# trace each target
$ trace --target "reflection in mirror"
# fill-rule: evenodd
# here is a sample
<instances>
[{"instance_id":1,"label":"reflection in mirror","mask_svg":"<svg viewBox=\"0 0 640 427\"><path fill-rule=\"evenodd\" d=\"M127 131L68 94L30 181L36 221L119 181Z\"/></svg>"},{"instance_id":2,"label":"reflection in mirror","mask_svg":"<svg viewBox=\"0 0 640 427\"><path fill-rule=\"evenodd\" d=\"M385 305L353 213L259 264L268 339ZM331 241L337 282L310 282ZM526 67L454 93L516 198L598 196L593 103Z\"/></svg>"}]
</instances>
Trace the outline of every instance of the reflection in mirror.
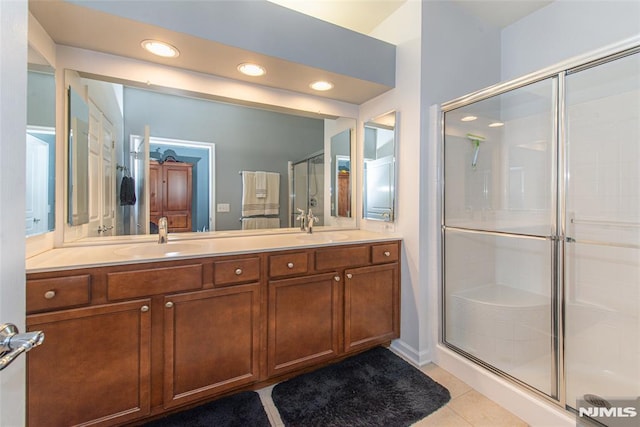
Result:
<instances>
[{"instance_id":1,"label":"reflection in mirror","mask_svg":"<svg viewBox=\"0 0 640 427\"><path fill-rule=\"evenodd\" d=\"M26 236L32 236L54 230L55 194L55 85L54 71L38 53L30 47L27 84L27 111L25 184L26 188L26 209L25 218Z\"/></svg>"},{"instance_id":2,"label":"reflection in mirror","mask_svg":"<svg viewBox=\"0 0 640 427\"><path fill-rule=\"evenodd\" d=\"M396 135L396 127L397 115L395 111L380 116L365 123L364 132L364 175L363 218L367 219L392 222L395 216L395 169Z\"/></svg>"},{"instance_id":3,"label":"reflection in mirror","mask_svg":"<svg viewBox=\"0 0 640 427\"><path fill-rule=\"evenodd\" d=\"M87 223L89 219L89 130L89 111L87 103L73 88L69 87L68 92L68 101L69 109L68 116L69 122L68 127L69 131L68 138L68 162L69 166L68 189L68 222L72 225L78 225Z\"/></svg>"},{"instance_id":4,"label":"reflection in mirror","mask_svg":"<svg viewBox=\"0 0 640 427\"><path fill-rule=\"evenodd\" d=\"M352 133L350 128L332 137L331 138L331 151L332 155L331 164L331 186L332 190L331 211L331 216L347 217L351 217L351 168L350 163L351 141Z\"/></svg>"},{"instance_id":5,"label":"reflection in mirror","mask_svg":"<svg viewBox=\"0 0 640 427\"><path fill-rule=\"evenodd\" d=\"M98 141L96 161L85 166L96 185L90 182L88 191L89 223L87 237L152 234L156 232L158 218L166 216L170 233L295 227L296 208L311 210L318 219L315 224L352 227L356 224L337 223L330 217L343 214L331 210L332 176L324 162L336 157L331 150L340 150L340 167L344 170L350 169L350 146L331 142L342 130L355 128L355 119L321 117L307 113L293 114L214 101L206 97L176 95L170 88L148 88L132 82L110 83L74 72L69 74L78 76L78 84L86 88L90 114L90 148L94 132ZM77 172L83 168L70 163L70 181L79 179ZM114 214L106 222L102 220L110 211ZM114 201L113 209L107 208L112 196ZM352 208L342 207L349 217Z\"/></svg>"}]
</instances>

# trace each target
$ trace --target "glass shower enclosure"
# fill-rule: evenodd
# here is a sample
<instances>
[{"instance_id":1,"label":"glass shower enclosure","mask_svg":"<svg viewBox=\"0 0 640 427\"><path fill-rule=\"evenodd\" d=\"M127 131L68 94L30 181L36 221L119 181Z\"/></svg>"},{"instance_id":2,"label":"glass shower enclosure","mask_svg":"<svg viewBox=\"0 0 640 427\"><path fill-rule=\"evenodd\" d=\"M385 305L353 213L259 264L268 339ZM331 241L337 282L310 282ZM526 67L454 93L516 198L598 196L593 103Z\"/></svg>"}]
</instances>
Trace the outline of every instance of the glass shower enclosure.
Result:
<instances>
[{"instance_id":1,"label":"glass shower enclosure","mask_svg":"<svg viewBox=\"0 0 640 427\"><path fill-rule=\"evenodd\" d=\"M539 74L482 91L443 105L443 190L442 239L443 243L442 342L456 352L564 407L575 408L621 398L636 399L640 394L640 52L638 47L549 74Z\"/></svg>"}]
</instances>

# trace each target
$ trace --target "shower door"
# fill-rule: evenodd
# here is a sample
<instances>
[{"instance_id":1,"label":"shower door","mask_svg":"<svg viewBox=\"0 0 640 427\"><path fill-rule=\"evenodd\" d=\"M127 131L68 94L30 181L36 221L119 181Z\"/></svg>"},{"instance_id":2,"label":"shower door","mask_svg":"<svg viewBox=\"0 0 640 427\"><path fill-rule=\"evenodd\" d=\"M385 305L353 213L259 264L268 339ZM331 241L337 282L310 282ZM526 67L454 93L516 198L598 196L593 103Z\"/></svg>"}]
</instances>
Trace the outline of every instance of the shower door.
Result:
<instances>
[{"instance_id":1,"label":"shower door","mask_svg":"<svg viewBox=\"0 0 640 427\"><path fill-rule=\"evenodd\" d=\"M506 375L551 397L558 396L557 372L558 344L554 318L556 312L557 274L554 263L560 243L558 239L556 190L557 184L557 76L504 92L445 112L444 141L444 201L443 224L444 259L444 314L443 341L451 348L495 371Z\"/></svg>"},{"instance_id":2,"label":"shower door","mask_svg":"<svg viewBox=\"0 0 640 427\"><path fill-rule=\"evenodd\" d=\"M640 396L640 116L640 52L632 55L623 56L611 61L568 71L566 78L566 115L567 167L565 276L565 362L567 405L576 409L578 401L590 396L607 400Z\"/></svg>"},{"instance_id":3,"label":"shower door","mask_svg":"<svg viewBox=\"0 0 640 427\"><path fill-rule=\"evenodd\" d=\"M311 209L314 215L318 219L313 223L318 226L324 225L324 154L320 153L302 161L294 163L291 168L292 178L292 189L290 197L291 207L291 211L290 226L294 227L300 224L296 220L298 213L297 209L301 209L306 213Z\"/></svg>"}]
</instances>

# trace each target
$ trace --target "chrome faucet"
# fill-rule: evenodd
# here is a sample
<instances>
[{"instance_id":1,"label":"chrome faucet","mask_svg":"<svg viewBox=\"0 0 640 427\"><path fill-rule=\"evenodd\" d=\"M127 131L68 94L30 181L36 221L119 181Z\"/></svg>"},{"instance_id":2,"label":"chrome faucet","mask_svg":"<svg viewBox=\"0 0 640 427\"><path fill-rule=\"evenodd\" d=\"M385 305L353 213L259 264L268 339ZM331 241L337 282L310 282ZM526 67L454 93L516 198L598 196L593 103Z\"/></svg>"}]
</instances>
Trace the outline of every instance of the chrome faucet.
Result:
<instances>
[{"instance_id":1,"label":"chrome faucet","mask_svg":"<svg viewBox=\"0 0 640 427\"><path fill-rule=\"evenodd\" d=\"M296 216L296 221L300 220L300 230L302 231L306 231L305 224L305 215L303 210L299 208L297 208L298 213L299 213L297 217Z\"/></svg>"},{"instance_id":2,"label":"chrome faucet","mask_svg":"<svg viewBox=\"0 0 640 427\"><path fill-rule=\"evenodd\" d=\"M167 243L168 239L168 229L167 218L165 217L161 217L158 222L158 232L159 236L158 239L158 243L161 244Z\"/></svg>"},{"instance_id":3,"label":"chrome faucet","mask_svg":"<svg viewBox=\"0 0 640 427\"><path fill-rule=\"evenodd\" d=\"M311 209L309 209L307 216L307 220L308 230L307 230L309 234L312 234L314 221L318 220L318 218L314 216Z\"/></svg>"}]
</instances>

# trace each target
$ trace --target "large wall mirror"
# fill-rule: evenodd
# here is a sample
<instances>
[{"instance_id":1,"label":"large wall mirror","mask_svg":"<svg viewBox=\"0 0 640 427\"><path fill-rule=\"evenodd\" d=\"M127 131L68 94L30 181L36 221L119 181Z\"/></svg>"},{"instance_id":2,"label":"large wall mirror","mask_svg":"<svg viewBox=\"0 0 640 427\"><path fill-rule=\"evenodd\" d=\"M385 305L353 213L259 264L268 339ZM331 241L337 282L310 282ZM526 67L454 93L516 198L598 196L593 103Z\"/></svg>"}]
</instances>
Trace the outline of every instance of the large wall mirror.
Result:
<instances>
[{"instance_id":1,"label":"large wall mirror","mask_svg":"<svg viewBox=\"0 0 640 427\"><path fill-rule=\"evenodd\" d=\"M66 88L84 88L72 91L67 104L70 132L67 149L70 185L67 192L68 226L65 230L65 241L110 236L156 234L158 217L168 217L169 231L173 233L215 231L219 236L223 231L294 228L298 209L314 212L317 226L355 227L355 219L346 222L338 217L350 217L353 210L351 194L353 180L346 179L346 187L340 187L340 177L353 175L351 168L352 140L355 129L354 119L247 106L213 100L209 97L193 93L177 95L175 90L66 70ZM87 179L86 217L74 216L72 210L82 206L81 189L71 189L71 182L80 185L86 173ZM82 111L87 111L87 152L79 152L81 131Z\"/></svg>"},{"instance_id":2,"label":"large wall mirror","mask_svg":"<svg viewBox=\"0 0 640 427\"><path fill-rule=\"evenodd\" d=\"M364 167L363 218L371 220L385 221L390 222L395 220L395 185L396 169L395 165L397 144L397 112L393 111L374 118L366 122L364 128Z\"/></svg>"},{"instance_id":3,"label":"large wall mirror","mask_svg":"<svg viewBox=\"0 0 640 427\"><path fill-rule=\"evenodd\" d=\"M55 218L55 143L56 139L55 116L55 83L54 70L38 51L29 45L28 57L27 102L26 157L25 177L26 195L25 229L27 237L41 234L54 230Z\"/></svg>"}]
</instances>

